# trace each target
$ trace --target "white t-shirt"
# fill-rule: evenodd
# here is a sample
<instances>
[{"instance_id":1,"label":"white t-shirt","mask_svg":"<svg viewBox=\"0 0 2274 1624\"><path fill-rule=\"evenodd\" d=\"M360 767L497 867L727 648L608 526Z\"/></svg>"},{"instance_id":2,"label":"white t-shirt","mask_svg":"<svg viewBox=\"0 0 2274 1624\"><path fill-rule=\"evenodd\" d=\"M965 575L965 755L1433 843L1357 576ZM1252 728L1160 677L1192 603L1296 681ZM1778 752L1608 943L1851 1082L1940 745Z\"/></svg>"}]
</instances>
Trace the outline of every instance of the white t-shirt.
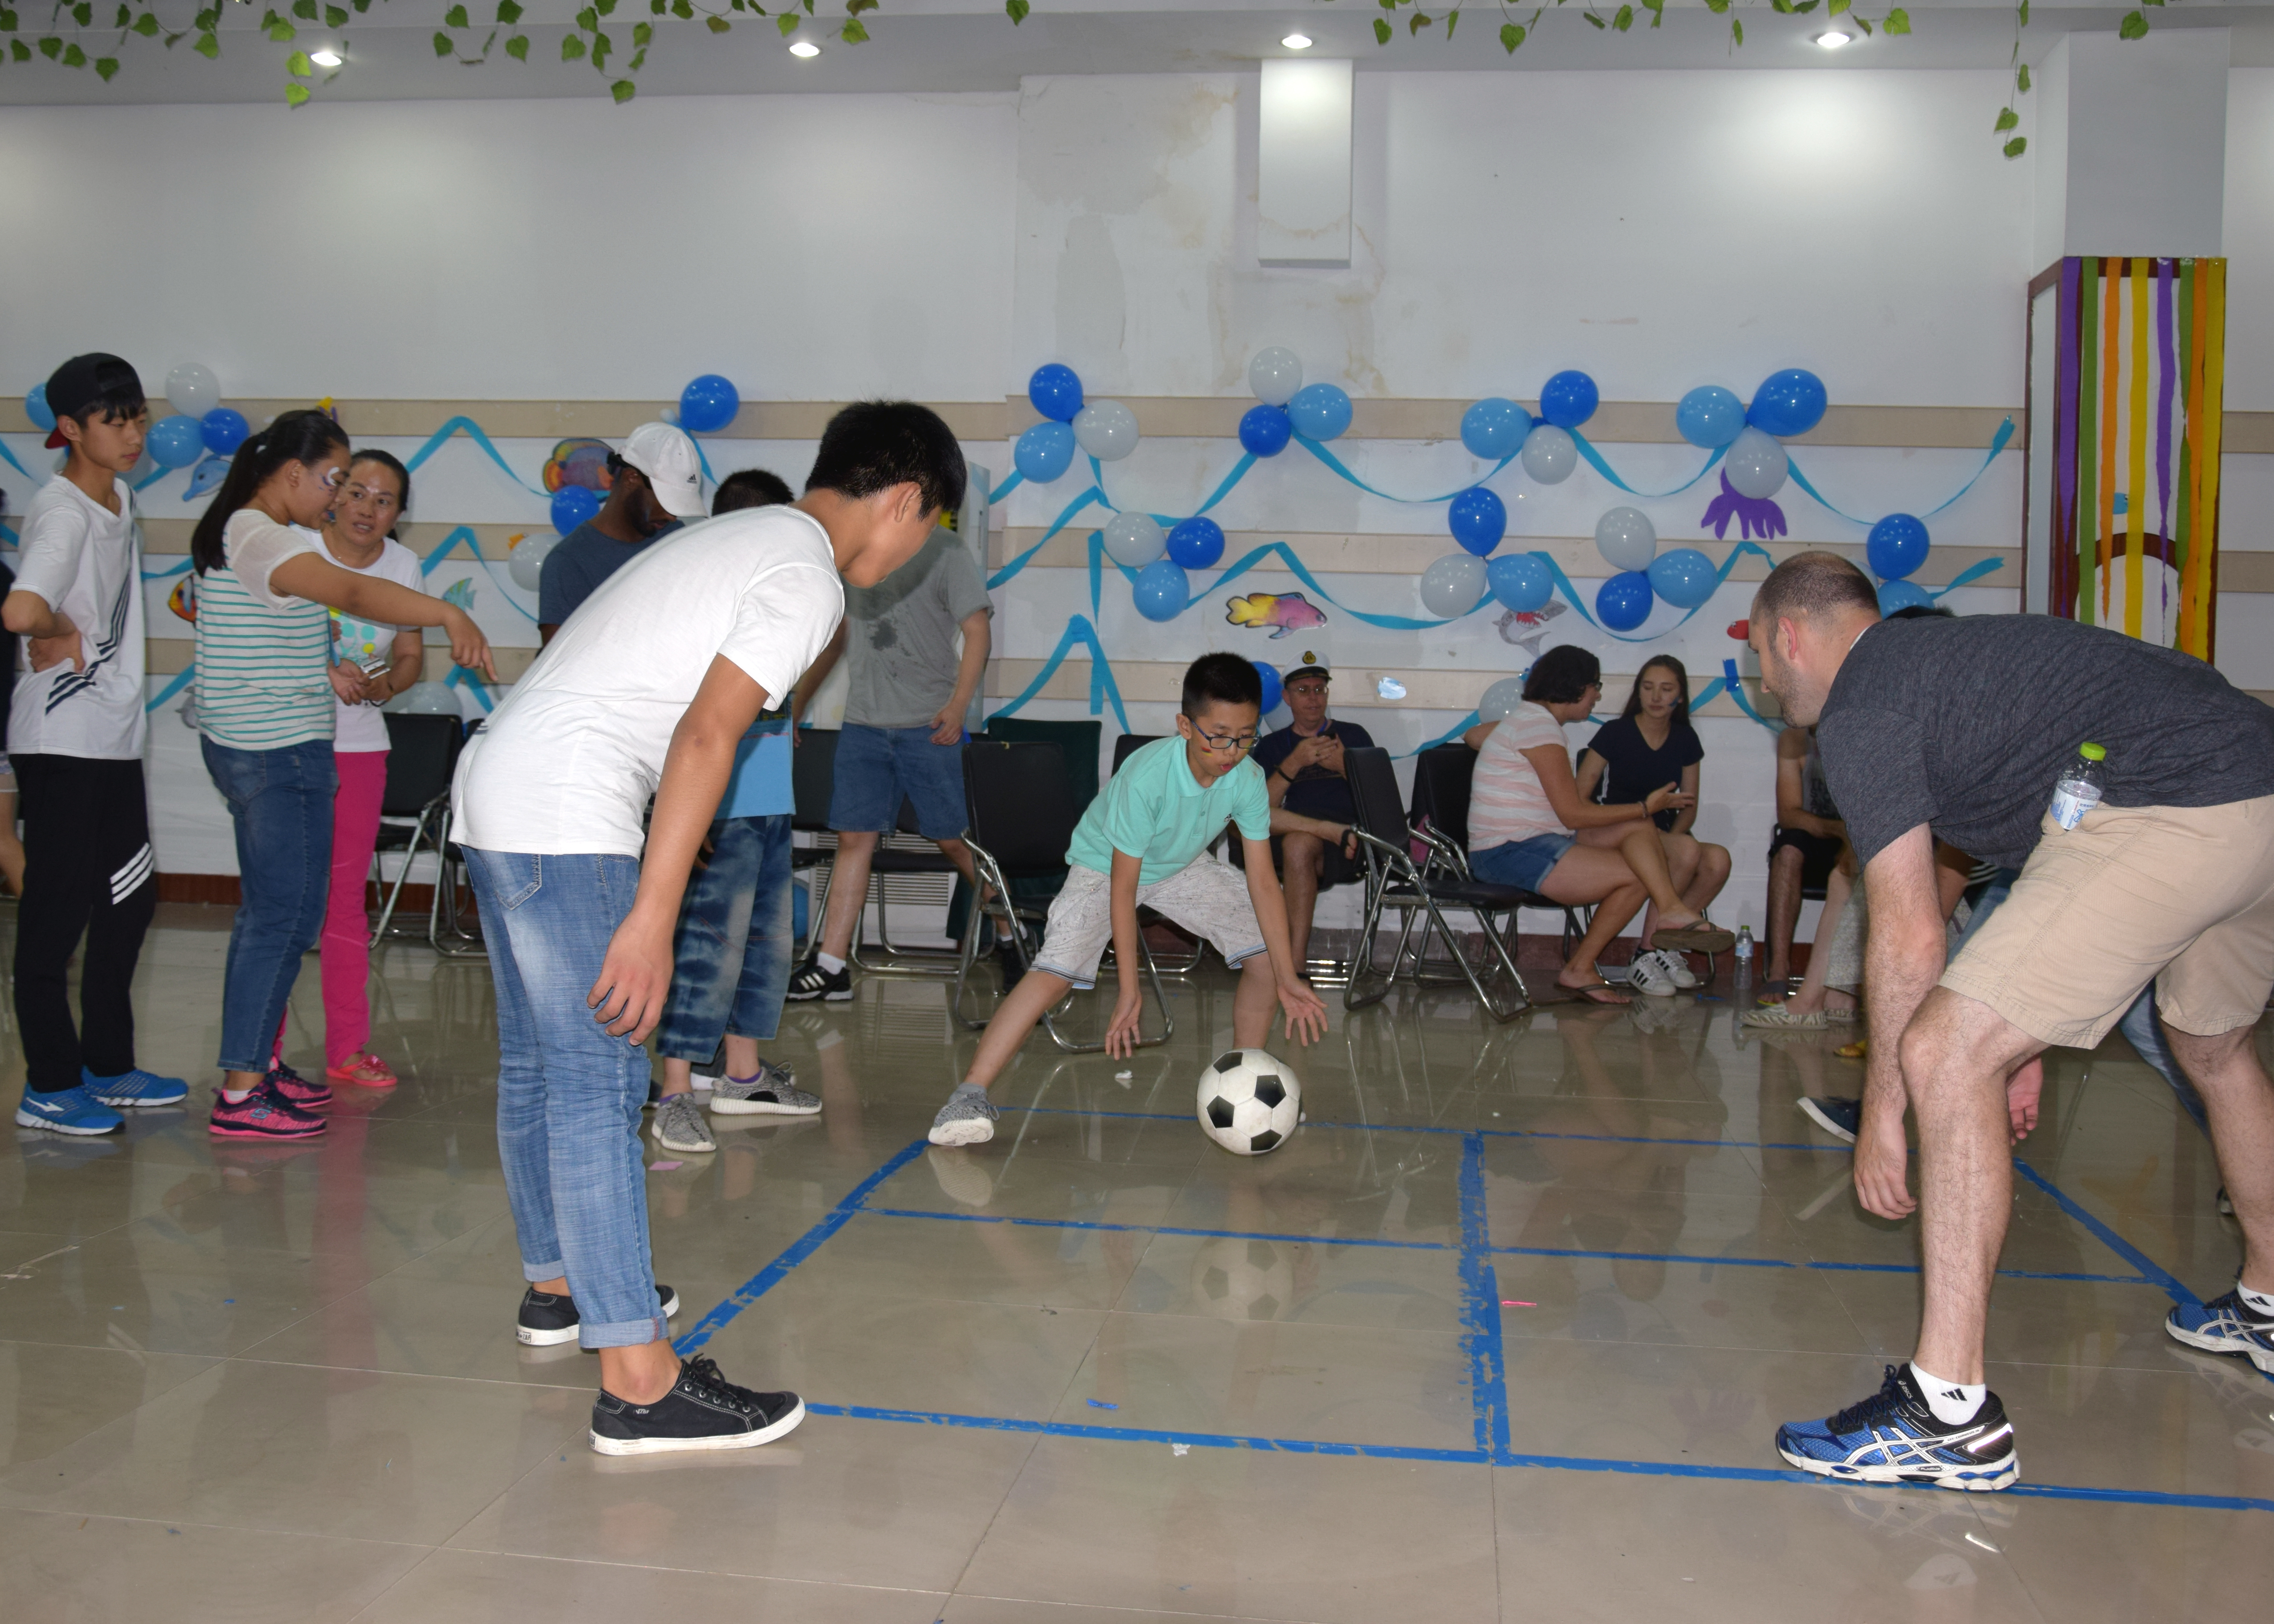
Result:
<instances>
[{"instance_id":1,"label":"white t-shirt","mask_svg":"<svg viewBox=\"0 0 2274 1624\"><path fill-rule=\"evenodd\" d=\"M1533 765L1522 753L1548 745L1569 749L1562 726L1542 706L1525 701L1492 730L1481 745L1474 769L1469 822L1469 850L1475 852L1547 833L1562 832L1565 827L1555 813Z\"/></svg>"},{"instance_id":2,"label":"white t-shirt","mask_svg":"<svg viewBox=\"0 0 2274 1624\"><path fill-rule=\"evenodd\" d=\"M454 790L454 838L477 849L522 853L639 855L644 844L643 813L659 780L669 741L716 656L728 658L779 704L832 637L843 615L843 588L825 529L794 508L779 506L739 511L697 523L651 544L592 591L461 755Z\"/></svg>"},{"instance_id":3,"label":"white t-shirt","mask_svg":"<svg viewBox=\"0 0 2274 1624\"><path fill-rule=\"evenodd\" d=\"M248 507L230 516L223 529L225 567L200 575L197 586L197 707L200 733L223 747L252 751L280 748L331 737L337 701L329 685L330 614L325 605L270 589L273 570L291 558L308 552L329 560L316 530L281 523Z\"/></svg>"},{"instance_id":4,"label":"white t-shirt","mask_svg":"<svg viewBox=\"0 0 2274 1624\"><path fill-rule=\"evenodd\" d=\"M333 635L332 661L363 665L375 660L392 664L395 638L403 628L391 624L365 620L335 608L330 611ZM347 705L335 699L335 753L384 752L390 747L382 713L376 704ZM380 553L367 567L349 566L325 545L326 557L344 569L387 580L417 591L425 591L419 558L410 549L392 538L383 538Z\"/></svg>"},{"instance_id":5,"label":"white t-shirt","mask_svg":"<svg viewBox=\"0 0 2274 1624\"><path fill-rule=\"evenodd\" d=\"M119 511L115 515L59 475L40 489L25 515L14 590L33 592L80 628L86 668L77 671L68 659L36 673L30 670L28 640L19 640L17 680L10 714L7 748L15 753L45 753L96 759L141 759L145 747L145 608L140 576L141 547L126 481L113 478Z\"/></svg>"}]
</instances>

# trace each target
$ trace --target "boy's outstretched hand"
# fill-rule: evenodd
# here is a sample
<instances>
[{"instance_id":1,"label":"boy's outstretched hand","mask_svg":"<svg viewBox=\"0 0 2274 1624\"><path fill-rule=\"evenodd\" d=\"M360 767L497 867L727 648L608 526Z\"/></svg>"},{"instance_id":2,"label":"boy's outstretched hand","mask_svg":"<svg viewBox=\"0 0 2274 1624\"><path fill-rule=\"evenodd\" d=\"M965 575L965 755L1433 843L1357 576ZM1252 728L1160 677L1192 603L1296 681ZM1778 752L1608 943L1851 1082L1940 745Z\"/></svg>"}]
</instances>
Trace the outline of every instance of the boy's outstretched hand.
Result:
<instances>
[{"instance_id":1,"label":"boy's outstretched hand","mask_svg":"<svg viewBox=\"0 0 2274 1624\"><path fill-rule=\"evenodd\" d=\"M1327 1011L1323 1003L1307 983L1299 980L1289 980L1279 982L1278 994L1289 1035L1306 1046L1324 1037L1328 1028Z\"/></svg>"},{"instance_id":2,"label":"boy's outstretched hand","mask_svg":"<svg viewBox=\"0 0 2274 1624\"><path fill-rule=\"evenodd\" d=\"M1121 993L1118 997L1104 1038L1105 1052L1111 1058L1124 1059L1133 1056L1138 1043L1142 1004L1141 993L1133 990Z\"/></svg>"}]
</instances>

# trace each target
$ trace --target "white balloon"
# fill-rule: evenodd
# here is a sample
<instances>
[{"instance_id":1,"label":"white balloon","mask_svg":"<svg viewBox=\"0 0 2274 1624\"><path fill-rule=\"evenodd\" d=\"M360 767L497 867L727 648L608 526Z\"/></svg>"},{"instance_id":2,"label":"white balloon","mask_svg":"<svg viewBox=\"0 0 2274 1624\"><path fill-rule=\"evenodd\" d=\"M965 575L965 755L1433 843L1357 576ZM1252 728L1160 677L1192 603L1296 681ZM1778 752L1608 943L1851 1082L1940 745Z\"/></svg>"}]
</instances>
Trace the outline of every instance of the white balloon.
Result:
<instances>
[{"instance_id":1,"label":"white balloon","mask_svg":"<svg viewBox=\"0 0 2274 1624\"><path fill-rule=\"evenodd\" d=\"M1523 680L1519 678L1507 677L1495 681L1487 688L1477 708L1480 720L1494 722L1508 718L1522 701Z\"/></svg>"},{"instance_id":2,"label":"white balloon","mask_svg":"<svg viewBox=\"0 0 2274 1624\"><path fill-rule=\"evenodd\" d=\"M421 680L384 705L383 710L402 714L461 716L462 712L456 695L448 685L440 681Z\"/></svg>"},{"instance_id":3,"label":"white balloon","mask_svg":"<svg viewBox=\"0 0 2274 1624\"><path fill-rule=\"evenodd\" d=\"M560 538L553 536L528 535L511 547L508 562L509 575L516 584L530 591L539 590L541 565Z\"/></svg>"},{"instance_id":4,"label":"white balloon","mask_svg":"<svg viewBox=\"0 0 2274 1624\"><path fill-rule=\"evenodd\" d=\"M1655 556L1657 539L1654 528L1646 515L1633 507L1623 506L1608 510L1598 521L1594 538L1602 557L1618 571L1645 571Z\"/></svg>"},{"instance_id":5,"label":"white balloon","mask_svg":"<svg viewBox=\"0 0 2274 1624\"><path fill-rule=\"evenodd\" d=\"M1525 439L1519 457L1527 474L1540 484L1558 484L1570 476L1577 464L1577 446L1568 431L1544 422L1534 426Z\"/></svg>"},{"instance_id":6,"label":"white balloon","mask_svg":"<svg viewBox=\"0 0 2274 1624\"><path fill-rule=\"evenodd\" d=\"M1247 376L1251 389L1261 402L1284 407L1302 387L1303 371L1299 357L1284 347L1273 346L1261 350L1250 362Z\"/></svg>"},{"instance_id":7,"label":"white balloon","mask_svg":"<svg viewBox=\"0 0 2274 1624\"><path fill-rule=\"evenodd\" d=\"M166 396L176 410L200 418L222 403L217 376L208 368L195 362L175 366L169 373L166 385Z\"/></svg>"},{"instance_id":8,"label":"white balloon","mask_svg":"<svg viewBox=\"0 0 2274 1624\"><path fill-rule=\"evenodd\" d=\"M1086 406L1073 420L1072 427L1082 451L1103 461L1117 461L1130 455L1141 436L1135 415L1125 405L1115 401L1096 401Z\"/></svg>"},{"instance_id":9,"label":"white balloon","mask_svg":"<svg viewBox=\"0 0 2274 1624\"><path fill-rule=\"evenodd\" d=\"M1442 619L1450 619L1465 614L1476 607L1487 590L1488 569L1484 560L1465 551L1441 557L1427 567L1419 581L1420 599L1430 613Z\"/></svg>"},{"instance_id":10,"label":"white balloon","mask_svg":"<svg viewBox=\"0 0 2274 1624\"><path fill-rule=\"evenodd\" d=\"M1785 484L1788 470L1788 455L1780 441L1758 428L1748 425L1730 445L1723 463L1729 484L1741 496L1755 500L1773 497Z\"/></svg>"},{"instance_id":11,"label":"white balloon","mask_svg":"<svg viewBox=\"0 0 2274 1624\"><path fill-rule=\"evenodd\" d=\"M1162 526L1147 513L1131 511L1119 514L1103 528L1103 545L1108 553L1118 562L1131 568L1141 568L1165 556L1166 537Z\"/></svg>"}]
</instances>

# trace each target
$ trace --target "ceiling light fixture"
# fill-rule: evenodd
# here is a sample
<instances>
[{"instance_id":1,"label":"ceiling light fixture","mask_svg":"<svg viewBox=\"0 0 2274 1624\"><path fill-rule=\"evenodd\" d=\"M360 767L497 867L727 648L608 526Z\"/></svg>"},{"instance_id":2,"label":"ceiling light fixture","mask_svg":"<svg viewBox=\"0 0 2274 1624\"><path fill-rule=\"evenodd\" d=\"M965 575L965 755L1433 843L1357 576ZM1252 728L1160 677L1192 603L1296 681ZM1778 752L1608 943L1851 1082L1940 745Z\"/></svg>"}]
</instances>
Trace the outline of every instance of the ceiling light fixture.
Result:
<instances>
[{"instance_id":1,"label":"ceiling light fixture","mask_svg":"<svg viewBox=\"0 0 2274 1624\"><path fill-rule=\"evenodd\" d=\"M1816 43L1825 49L1837 49L1851 42L1853 35L1838 29L1831 29L1814 36Z\"/></svg>"},{"instance_id":2,"label":"ceiling light fixture","mask_svg":"<svg viewBox=\"0 0 2274 1624\"><path fill-rule=\"evenodd\" d=\"M791 54L802 59L811 59L822 54L822 48L809 41L799 40L790 44L787 49Z\"/></svg>"},{"instance_id":3,"label":"ceiling light fixture","mask_svg":"<svg viewBox=\"0 0 2274 1624\"><path fill-rule=\"evenodd\" d=\"M1281 42L1283 46L1289 49L1299 50L1308 49L1314 42L1310 37L1299 32L1294 32L1284 37Z\"/></svg>"},{"instance_id":4,"label":"ceiling light fixture","mask_svg":"<svg viewBox=\"0 0 2274 1624\"><path fill-rule=\"evenodd\" d=\"M311 53L310 60L316 66L328 69L335 68L343 64L343 58L339 52L329 48L321 48Z\"/></svg>"}]
</instances>

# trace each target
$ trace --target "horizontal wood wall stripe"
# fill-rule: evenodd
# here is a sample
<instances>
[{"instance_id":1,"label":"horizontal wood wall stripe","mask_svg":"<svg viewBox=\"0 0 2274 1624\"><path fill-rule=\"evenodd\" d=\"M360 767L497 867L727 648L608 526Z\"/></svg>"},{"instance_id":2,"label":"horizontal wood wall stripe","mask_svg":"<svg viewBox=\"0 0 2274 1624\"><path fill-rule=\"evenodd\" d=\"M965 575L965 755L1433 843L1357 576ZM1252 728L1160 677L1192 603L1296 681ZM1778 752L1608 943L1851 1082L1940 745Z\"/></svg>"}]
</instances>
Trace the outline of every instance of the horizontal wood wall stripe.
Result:
<instances>
[{"instance_id":1,"label":"horizontal wood wall stripe","mask_svg":"<svg viewBox=\"0 0 2274 1624\"><path fill-rule=\"evenodd\" d=\"M151 676L169 677L191 668L195 658L194 638L152 637L147 639L147 671ZM525 673L540 650L534 648L515 648L493 645L493 653L501 684L510 684ZM433 644L425 648L422 680L440 681L447 678L454 667L448 647Z\"/></svg>"},{"instance_id":2,"label":"horizontal wood wall stripe","mask_svg":"<svg viewBox=\"0 0 2274 1624\"><path fill-rule=\"evenodd\" d=\"M2217 584L2220 594L2274 592L2274 552L2248 552L2221 547L2216 561Z\"/></svg>"}]
</instances>

